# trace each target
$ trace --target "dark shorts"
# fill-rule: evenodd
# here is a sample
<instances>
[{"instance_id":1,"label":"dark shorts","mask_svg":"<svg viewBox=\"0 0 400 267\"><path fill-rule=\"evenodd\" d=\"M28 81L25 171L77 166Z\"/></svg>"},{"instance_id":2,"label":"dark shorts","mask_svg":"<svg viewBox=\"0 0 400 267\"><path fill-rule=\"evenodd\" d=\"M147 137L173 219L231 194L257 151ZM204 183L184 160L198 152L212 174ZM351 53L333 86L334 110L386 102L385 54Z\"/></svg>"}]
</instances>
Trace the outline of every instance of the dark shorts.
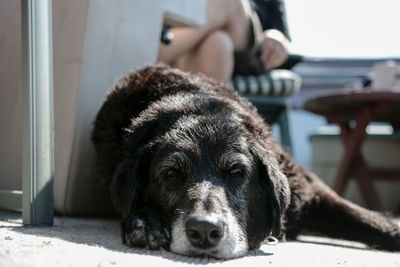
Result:
<instances>
[{"instance_id":1,"label":"dark shorts","mask_svg":"<svg viewBox=\"0 0 400 267\"><path fill-rule=\"evenodd\" d=\"M251 1L251 5L256 14L257 14L259 21L268 21L268 17L270 16L268 13L266 8L264 7L266 6L259 5L257 1Z\"/></svg>"}]
</instances>

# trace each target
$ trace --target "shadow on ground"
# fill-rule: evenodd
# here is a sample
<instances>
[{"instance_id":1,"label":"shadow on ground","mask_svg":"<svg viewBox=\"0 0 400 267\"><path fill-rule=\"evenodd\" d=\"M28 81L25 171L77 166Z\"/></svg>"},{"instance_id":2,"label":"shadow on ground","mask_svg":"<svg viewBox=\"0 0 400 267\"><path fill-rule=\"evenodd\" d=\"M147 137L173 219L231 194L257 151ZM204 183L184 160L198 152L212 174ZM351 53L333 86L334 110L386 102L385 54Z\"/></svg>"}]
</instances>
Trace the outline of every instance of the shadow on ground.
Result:
<instances>
[{"instance_id":1,"label":"shadow on ground","mask_svg":"<svg viewBox=\"0 0 400 267\"><path fill-rule=\"evenodd\" d=\"M0 228L7 228L8 230L37 237L52 238L60 239L72 243L104 248L110 250L125 253L132 253L140 255L157 256L165 259L187 263L206 264L214 262L216 263L226 261L212 258L202 257L190 257L179 255L163 250L157 250L153 251L145 249L139 249L127 247L122 244L120 236L120 227L118 219L102 218L57 217L55 217L53 226L41 226L37 227L23 226L21 217L21 213L16 212L0 211ZM250 257L265 256L272 256L272 253L267 253L261 250L249 251L246 256Z\"/></svg>"}]
</instances>

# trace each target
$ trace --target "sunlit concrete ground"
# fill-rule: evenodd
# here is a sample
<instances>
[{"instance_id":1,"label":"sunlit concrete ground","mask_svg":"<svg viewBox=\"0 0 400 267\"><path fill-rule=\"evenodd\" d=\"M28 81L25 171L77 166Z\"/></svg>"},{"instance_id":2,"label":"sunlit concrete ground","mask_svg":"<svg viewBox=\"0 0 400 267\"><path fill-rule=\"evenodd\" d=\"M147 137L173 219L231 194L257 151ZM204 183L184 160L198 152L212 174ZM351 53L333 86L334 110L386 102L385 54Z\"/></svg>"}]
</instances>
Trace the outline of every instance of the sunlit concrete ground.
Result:
<instances>
[{"instance_id":1,"label":"sunlit concrete ground","mask_svg":"<svg viewBox=\"0 0 400 267\"><path fill-rule=\"evenodd\" d=\"M149 251L129 248L121 245L119 225L118 221L113 219L107 219L56 217L54 227L23 227L20 213L0 211L0 266L38 266L42 267L57 266L171 266L201 265L205 264L223 266L338 266L383 266L387 267L400 266L400 253L392 253L369 250L362 244L358 243L306 236L302 236L298 242L281 242L275 246L269 245L262 246L260 250L249 252L245 257L227 261L205 258L197 258L181 256L164 251Z\"/></svg>"}]
</instances>

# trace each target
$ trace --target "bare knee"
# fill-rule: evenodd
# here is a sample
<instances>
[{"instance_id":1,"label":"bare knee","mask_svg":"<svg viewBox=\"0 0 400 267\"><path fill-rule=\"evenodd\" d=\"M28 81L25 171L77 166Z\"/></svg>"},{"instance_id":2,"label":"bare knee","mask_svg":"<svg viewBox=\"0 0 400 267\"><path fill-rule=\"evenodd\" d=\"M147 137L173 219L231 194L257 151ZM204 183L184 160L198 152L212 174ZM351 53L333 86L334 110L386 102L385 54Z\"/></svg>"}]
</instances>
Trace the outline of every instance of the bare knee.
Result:
<instances>
[{"instance_id":1,"label":"bare knee","mask_svg":"<svg viewBox=\"0 0 400 267\"><path fill-rule=\"evenodd\" d=\"M249 32L251 28L250 24L250 20L251 6L249 0L208 0L208 23L207 28L209 33L219 30L224 30L230 36L234 46L235 50L242 50L247 47L248 43Z\"/></svg>"},{"instance_id":2,"label":"bare knee","mask_svg":"<svg viewBox=\"0 0 400 267\"><path fill-rule=\"evenodd\" d=\"M234 57L233 59L234 47L231 38L226 32L219 30L211 33L206 36L201 43L198 44L194 50L180 56L175 63L177 67L183 70L198 73L202 73L221 81L228 82L230 79L233 71Z\"/></svg>"},{"instance_id":3,"label":"bare knee","mask_svg":"<svg viewBox=\"0 0 400 267\"><path fill-rule=\"evenodd\" d=\"M249 0L237 0L233 2L233 9L232 14L225 30L231 37L235 50L239 51L245 49L249 47L250 43L252 28L250 18L252 11Z\"/></svg>"},{"instance_id":4,"label":"bare knee","mask_svg":"<svg viewBox=\"0 0 400 267\"><path fill-rule=\"evenodd\" d=\"M199 47L197 53L197 63L200 71L212 77L226 82L229 81L232 74L234 61L234 46L231 38L226 32L222 31L215 31L206 38Z\"/></svg>"},{"instance_id":5,"label":"bare knee","mask_svg":"<svg viewBox=\"0 0 400 267\"><path fill-rule=\"evenodd\" d=\"M224 31L220 30L219 30L208 35L201 45L201 48L204 52L217 55L221 55L221 57L225 56L229 57L233 55L234 46L233 45L231 37Z\"/></svg>"}]
</instances>

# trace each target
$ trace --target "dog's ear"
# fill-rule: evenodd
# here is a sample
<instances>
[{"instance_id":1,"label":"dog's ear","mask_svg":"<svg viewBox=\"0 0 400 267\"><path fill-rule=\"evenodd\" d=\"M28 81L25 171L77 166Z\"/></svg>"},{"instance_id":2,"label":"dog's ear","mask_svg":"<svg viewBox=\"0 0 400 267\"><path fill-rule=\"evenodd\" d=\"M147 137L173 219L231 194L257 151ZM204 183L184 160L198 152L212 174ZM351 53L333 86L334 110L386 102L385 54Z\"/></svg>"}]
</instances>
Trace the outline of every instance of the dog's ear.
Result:
<instances>
[{"instance_id":1,"label":"dog's ear","mask_svg":"<svg viewBox=\"0 0 400 267\"><path fill-rule=\"evenodd\" d=\"M279 166L276 151L274 151L274 145L265 141L263 142L256 142L252 148L252 153L255 158L257 168L256 173L257 181L254 182L258 188L251 189L258 191L259 195L256 200L252 200L254 203L253 213L262 213L262 215L256 214L253 216L261 216L260 220L265 223L256 227L265 227L273 232L266 234L271 234L277 237L280 235L283 215L287 208L290 200L290 192L288 182L286 177L283 173Z\"/></svg>"},{"instance_id":2,"label":"dog's ear","mask_svg":"<svg viewBox=\"0 0 400 267\"><path fill-rule=\"evenodd\" d=\"M131 127L125 130L125 138L123 148L123 152L122 160L119 164L114 172L110 187L111 195L114 205L122 214L124 218L134 210L142 192L143 192L148 180L148 172L153 152L156 146L156 145L150 141L154 138L153 132L157 126L157 122L155 118L151 119L153 120L132 122Z\"/></svg>"},{"instance_id":3,"label":"dog's ear","mask_svg":"<svg viewBox=\"0 0 400 267\"><path fill-rule=\"evenodd\" d=\"M146 116L140 116L132 120L128 128L125 129L124 136L123 152L122 161L119 165L114 173L111 185L111 195L115 204L120 210L124 217L134 210L140 196L144 191L147 184L149 165L153 155L157 148L156 139L164 135L181 116L183 112L172 110L163 110L157 104L144 111Z\"/></svg>"},{"instance_id":4,"label":"dog's ear","mask_svg":"<svg viewBox=\"0 0 400 267\"><path fill-rule=\"evenodd\" d=\"M124 159L117 168L114 174L110 187L112 199L115 205L122 214L124 218L135 209L139 199L144 190L148 180L148 172L151 159L151 149L147 146L136 151Z\"/></svg>"}]
</instances>

